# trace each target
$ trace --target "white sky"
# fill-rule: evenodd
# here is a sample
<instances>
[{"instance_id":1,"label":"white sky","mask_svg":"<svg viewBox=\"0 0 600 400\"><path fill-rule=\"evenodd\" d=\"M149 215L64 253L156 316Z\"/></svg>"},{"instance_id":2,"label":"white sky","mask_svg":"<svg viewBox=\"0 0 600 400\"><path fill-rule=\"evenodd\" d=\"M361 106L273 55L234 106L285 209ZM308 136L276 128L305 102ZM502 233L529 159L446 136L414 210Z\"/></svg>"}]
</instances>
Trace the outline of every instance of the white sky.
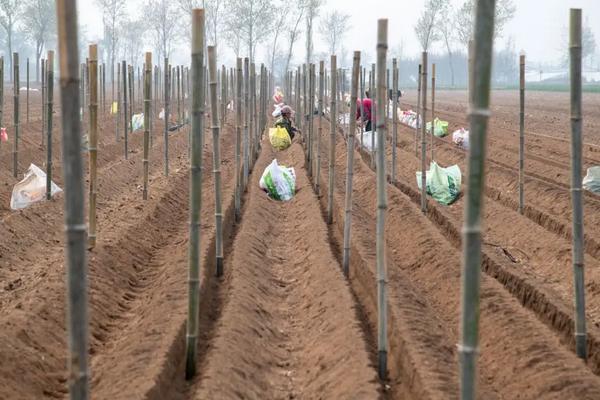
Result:
<instances>
[{"instance_id":1,"label":"white sky","mask_svg":"<svg viewBox=\"0 0 600 400\"><path fill-rule=\"evenodd\" d=\"M506 38L513 35L517 50L524 49L531 61L553 62L560 58L559 49L563 33L568 25L569 9L575 7L583 9L583 17L588 19L600 48L600 24L600 0L513 0L517 7L515 18L506 26L503 39L497 41L497 46L502 47ZM402 40L404 44L404 56L417 55L420 49L415 36L413 26L423 7L425 0L326 0L323 12L336 9L351 15L351 28L347 35L345 42L348 51L359 50L366 51L367 55L374 55L376 35L377 18L389 18L389 45L391 49L398 45ZM80 19L87 28L90 38L99 37L102 31L101 15L93 0L79 0ZM143 12L142 0L128 0L128 8L132 11ZM303 37L296 45L294 54L297 58L302 56L304 44ZM323 51L327 48L320 41L320 36L315 34L315 51ZM181 55L181 62L188 61L188 54L176 54L177 59ZM463 0L452 0L456 8L461 4ZM431 49L443 51L437 44Z\"/></svg>"}]
</instances>

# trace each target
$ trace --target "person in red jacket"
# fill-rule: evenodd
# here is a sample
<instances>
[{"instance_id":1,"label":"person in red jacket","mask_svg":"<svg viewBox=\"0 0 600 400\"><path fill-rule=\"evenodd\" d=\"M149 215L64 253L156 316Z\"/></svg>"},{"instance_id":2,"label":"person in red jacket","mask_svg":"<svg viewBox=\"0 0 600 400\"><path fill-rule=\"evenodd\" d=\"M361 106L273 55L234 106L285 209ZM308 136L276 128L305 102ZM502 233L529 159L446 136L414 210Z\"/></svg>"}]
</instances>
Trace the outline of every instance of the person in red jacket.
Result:
<instances>
[{"instance_id":1,"label":"person in red jacket","mask_svg":"<svg viewBox=\"0 0 600 400\"><path fill-rule=\"evenodd\" d=\"M362 102L362 107L364 114L362 119L365 124L365 131L372 131L372 101L369 94L369 91L366 91L365 96ZM361 116L361 108L360 99L357 99L357 104L356 119L359 119Z\"/></svg>"}]
</instances>

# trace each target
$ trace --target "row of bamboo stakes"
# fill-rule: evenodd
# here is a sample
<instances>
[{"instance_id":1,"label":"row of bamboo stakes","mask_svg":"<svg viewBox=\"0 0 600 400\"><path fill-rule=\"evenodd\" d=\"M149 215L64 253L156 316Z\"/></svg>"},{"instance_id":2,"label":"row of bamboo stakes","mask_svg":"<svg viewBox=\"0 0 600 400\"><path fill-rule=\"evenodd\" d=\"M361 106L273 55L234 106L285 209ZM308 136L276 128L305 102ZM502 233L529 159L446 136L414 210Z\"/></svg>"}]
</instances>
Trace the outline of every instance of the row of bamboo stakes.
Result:
<instances>
[{"instance_id":1,"label":"row of bamboo stakes","mask_svg":"<svg viewBox=\"0 0 600 400\"><path fill-rule=\"evenodd\" d=\"M57 0L63 157L64 173L67 270L68 276L69 390L71 399L89 399L87 285L86 247L95 237L96 161L97 155L98 71L97 46L92 44L86 70L80 70L77 42L77 16L75 0ZM486 137L489 109L494 0L479 0L477 4L470 87L470 142L463 244L461 339L459 348L461 372L461 399L475 399L475 374L478 345L479 286L481 257L481 209L483 194ZM272 86L272 79L261 65L259 102L257 96L255 65L237 58L235 73L228 79L224 66L221 75L221 118L218 110L216 48L209 46L207 50L213 139L217 236L216 275L223 274L222 225L219 133L225 119L227 93L235 94L236 124L236 184L235 197L236 219L240 218L241 194L247 186L249 173L260 150L260 140L266 126L266 94ZM186 377L194 376L197 357L198 314L200 272L199 257L203 133L206 79L204 10L193 10L192 41L191 89L190 200L189 307L186 340ZM372 66L369 80L370 96L376 83L377 108L375 164L377 177L377 232L378 340L378 373L383 379L387 369L387 316L385 246L385 214L387 208L385 146L387 135L387 92L386 87L387 20L378 20L377 64ZM586 358L586 342L583 288L583 237L581 180L581 10L571 10L570 50L571 58L572 143L573 251L576 310L576 347L579 357ZM310 174L319 176L325 70L322 61L319 65L318 136L314 138L313 114L315 97L316 74L314 65L305 66L297 72L294 80L290 74L286 86L290 94L294 83L296 108L299 112L298 125L308 129L307 156ZM347 134L348 149L344 231L344 274L349 275L349 250L352 207L352 173L357 92L365 86L365 73L360 66L360 52L355 52L353 59L349 130ZM80 104L86 104L81 77L89 75L89 134L90 182L89 235L85 224ZM327 221L332 222L338 83L336 57L332 54L330 78L330 141ZM148 156L150 141L152 66L151 53L147 53L144 66L143 102L144 106L144 199L148 196ZM51 148L54 68L53 53L49 51L47 61L42 62L48 147ZM117 72L122 74L124 133L127 139L127 92L133 98L132 70L123 62ZM167 140L172 70L165 58L164 70L165 136ZM422 90L422 114L426 115L427 61L424 53L420 83ZM15 140L19 131L19 86L14 84ZM422 160L424 156L425 118L421 118ZM15 54L14 82L19 82L18 54ZM392 80L396 91L399 72L394 68ZM14 140L14 166L16 171L18 143ZM168 174L168 156L165 150L165 174ZM51 149L47 160L51 177ZM105 85L103 66L100 81ZM394 127L393 144L398 143ZM100 92L104 102L105 92L103 87ZM159 73L155 68L155 83Z\"/></svg>"}]
</instances>

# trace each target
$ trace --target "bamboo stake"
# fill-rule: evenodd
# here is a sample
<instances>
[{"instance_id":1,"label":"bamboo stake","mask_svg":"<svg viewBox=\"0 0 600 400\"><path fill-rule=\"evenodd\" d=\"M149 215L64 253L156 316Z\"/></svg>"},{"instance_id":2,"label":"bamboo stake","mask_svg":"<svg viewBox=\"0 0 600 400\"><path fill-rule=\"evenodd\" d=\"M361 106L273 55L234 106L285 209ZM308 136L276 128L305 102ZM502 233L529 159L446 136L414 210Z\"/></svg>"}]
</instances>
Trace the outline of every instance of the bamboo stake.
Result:
<instances>
[{"instance_id":1,"label":"bamboo stake","mask_svg":"<svg viewBox=\"0 0 600 400\"><path fill-rule=\"evenodd\" d=\"M392 154L391 179L392 183L396 183L397 159L397 147L398 125L398 114L397 110L398 104L398 95L397 97L398 87L399 73L397 65L397 60L395 57L393 60L392 73L392 108L393 106L392 115L393 132L392 135Z\"/></svg>"},{"instance_id":2,"label":"bamboo stake","mask_svg":"<svg viewBox=\"0 0 600 400\"><path fill-rule=\"evenodd\" d=\"M152 72L152 53L147 51L145 55L144 74L144 128L143 151L143 200L148 200L149 158L150 132L151 118L151 108L152 96L151 92L152 78L151 74Z\"/></svg>"},{"instance_id":3,"label":"bamboo stake","mask_svg":"<svg viewBox=\"0 0 600 400\"><path fill-rule=\"evenodd\" d=\"M164 93L163 95L164 99L164 133L163 131L164 139L164 175L168 177L169 175L169 138L168 134L170 113L169 108L170 81L170 69L168 61L168 57L164 57L164 85L163 89Z\"/></svg>"},{"instance_id":4,"label":"bamboo stake","mask_svg":"<svg viewBox=\"0 0 600 400\"><path fill-rule=\"evenodd\" d=\"M331 76L330 80L331 82L331 94L330 98L331 102L330 109L330 124L329 157L328 184L328 193L327 220L328 224L332 224L333 220L333 196L335 176L335 144L336 146L335 135L337 128L337 120L336 99L337 87L336 89L337 79L337 61L335 55L331 55L330 66Z\"/></svg>"},{"instance_id":5,"label":"bamboo stake","mask_svg":"<svg viewBox=\"0 0 600 400\"><path fill-rule=\"evenodd\" d=\"M524 136L525 114L524 115L525 107L525 55L521 53L520 58L520 121L519 144L519 213L523 215L524 205L524 162L525 140Z\"/></svg>"},{"instance_id":6,"label":"bamboo stake","mask_svg":"<svg viewBox=\"0 0 600 400\"><path fill-rule=\"evenodd\" d=\"M89 221L88 244L90 248L94 248L96 243L96 208L97 186L97 136L98 122L97 120L98 106L97 70L98 64L97 44L89 45L89 62L88 64L90 81L89 104L89 144L88 148L89 154L89 212ZM50 53L48 59L50 63Z\"/></svg>"},{"instance_id":7,"label":"bamboo stake","mask_svg":"<svg viewBox=\"0 0 600 400\"><path fill-rule=\"evenodd\" d=\"M117 111L115 114L115 138L117 143L119 140L119 130L120 116L122 111L121 92L121 84L120 86L121 76L120 69L117 63ZM114 86L114 82L112 82L113 88ZM114 103L114 95L113 97L113 105ZM111 108L112 110L112 103Z\"/></svg>"},{"instance_id":8,"label":"bamboo stake","mask_svg":"<svg viewBox=\"0 0 600 400\"><path fill-rule=\"evenodd\" d=\"M351 116L356 115L358 85L360 62L360 52L355 50L353 60L352 79L351 86L350 113L351 117L349 121L347 149L347 163L346 182L345 205L344 236L343 261L342 263L344 275L349 278L350 254L350 242L352 214L352 192L354 157L354 142L356 127L356 119Z\"/></svg>"},{"instance_id":9,"label":"bamboo stake","mask_svg":"<svg viewBox=\"0 0 600 400\"><path fill-rule=\"evenodd\" d=\"M426 214L427 207L426 175L427 168L426 141L426 130L427 108L427 57L428 55L426 51L422 53L422 75L421 79L422 83L421 109L422 113L421 134L421 167L422 171L421 178L421 211Z\"/></svg>"},{"instance_id":10,"label":"bamboo stake","mask_svg":"<svg viewBox=\"0 0 600 400\"><path fill-rule=\"evenodd\" d=\"M319 86L318 109L319 116L318 117L318 134L316 138L316 171L314 181L315 179L315 191L318 197L320 195L320 181L321 159L321 151L320 146L323 127L324 89L325 89L324 75L325 67L324 62L322 59L319 64Z\"/></svg>"},{"instance_id":11,"label":"bamboo stake","mask_svg":"<svg viewBox=\"0 0 600 400\"><path fill-rule=\"evenodd\" d=\"M419 156L418 155L418 139L420 126L419 125L422 118L420 111L421 97L422 73L422 64L419 64L418 71L418 94L416 108L416 115L415 132L414 136L415 148L415 157Z\"/></svg>"},{"instance_id":12,"label":"bamboo stake","mask_svg":"<svg viewBox=\"0 0 600 400\"><path fill-rule=\"evenodd\" d=\"M115 67L114 63L111 62L111 83L112 91L111 102L111 106L112 108L112 103L114 103L115 99L115 77L114 70L115 72ZM118 67L117 70L119 69Z\"/></svg>"},{"instance_id":13,"label":"bamboo stake","mask_svg":"<svg viewBox=\"0 0 600 400\"><path fill-rule=\"evenodd\" d=\"M134 106L135 108L135 91L134 93L135 82L134 69L131 65L128 67L129 73L128 81L129 85L129 93L130 97L129 106L129 113L128 126L130 123L131 129L129 130L133 133L132 119L135 111Z\"/></svg>"},{"instance_id":14,"label":"bamboo stake","mask_svg":"<svg viewBox=\"0 0 600 400\"><path fill-rule=\"evenodd\" d=\"M223 237L222 222L221 179L220 138L219 137L220 131L218 110L219 102L217 95L217 83L216 48L213 46L208 46L209 77L211 108L211 115L213 139L213 167L215 191L215 229L216 235L215 239L216 251L216 276L223 276Z\"/></svg>"},{"instance_id":15,"label":"bamboo stake","mask_svg":"<svg viewBox=\"0 0 600 400\"><path fill-rule=\"evenodd\" d=\"M365 128L364 117L364 101L366 72L365 68L361 67L360 90L360 128L361 132L360 141L360 148L362 151L364 144L364 132Z\"/></svg>"},{"instance_id":16,"label":"bamboo stake","mask_svg":"<svg viewBox=\"0 0 600 400\"><path fill-rule=\"evenodd\" d=\"M53 122L52 118L53 110L54 64L54 51L48 51L48 57L46 62L46 66L47 78L46 76L47 88L46 94L47 96L46 111L47 143L47 158L46 163L47 167L46 176L46 199L50 201L51 197L52 167L53 166L52 157L53 151L52 134Z\"/></svg>"},{"instance_id":17,"label":"bamboo stake","mask_svg":"<svg viewBox=\"0 0 600 400\"><path fill-rule=\"evenodd\" d=\"M68 303L67 324L69 354L67 358L69 365L68 384L70 400L86 400L89 396L87 286L87 265L85 244L86 230L84 215L84 194L83 171L81 152L80 100L79 95L77 14L76 0L56 0L58 39L60 59L60 72L62 131L62 145L64 180L66 238L65 242L67 273L67 299Z\"/></svg>"},{"instance_id":18,"label":"bamboo stake","mask_svg":"<svg viewBox=\"0 0 600 400\"><path fill-rule=\"evenodd\" d=\"M249 118L251 113L249 103L249 59L245 57L244 62L244 126L243 149L243 189L245 190L248 181L249 167Z\"/></svg>"},{"instance_id":19,"label":"bamboo stake","mask_svg":"<svg viewBox=\"0 0 600 400\"><path fill-rule=\"evenodd\" d=\"M177 79L176 83L177 87L176 86L177 94L177 110L178 122L178 126L177 130L179 131L179 126L180 126L182 122L181 111L181 81L182 83L181 74L181 70L180 66L176 66L176 79Z\"/></svg>"},{"instance_id":20,"label":"bamboo stake","mask_svg":"<svg viewBox=\"0 0 600 400\"><path fill-rule=\"evenodd\" d=\"M18 159L19 125L19 85L20 81L19 76L19 55L15 52L13 55L13 98L14 104L13 109L15 136L13 143L13 175L16 179L17 176L18 164Z\"/></svg>"},{"instance_id":21,"label":"bamboo stake","mask_svg":"<svg viewBox=\"0 0 600 400\"><path fill-rule=\"evenodd\" d=\"M431 90L432 96L431 122L432 120L431 128L431 161L434 162L434 143L435 121L435 95L436 73L436 65L434 62L432 65L432 79L431 77L432 86Z\"/></svg>"},{"instance_id":22,"label":"bamboo stake","mask_svg":"<svg viewBox=\"0 0 600 400\"><path fill-rule=\"evenodd\" d=\"M128 159L128 126L129 126L127 113L128 109L128 98L127 93L128 89L127 84L128 79L127 78L127 68L126 61L122 61L122 69L123 91L123 119L124 127L123 125L124 133L124 143L125 159Z\"/></svg>"},{"instance_id":23,"label":"bamboo stake","mask_svg":"<svg viewBox=\"0 0 600 400\"><path fill-rule=\"evenodd\" d=\"M30 84L30 66L29 57L27 57L26 62L26 121L28 125L30 121L29 114L29 104Z\"/></svg>"},{"instance_id":24,"label":"bamboo stake","mask_svg":"<svg viewBox=\"0 0 600 400\"><path fill-rule=\"evenodd\" d=\"M44 59L42 59L41 62L42 84L42 110L45 109L46 105L46 86L47 82L46 81L47 77L46 68L46 63ZM46 130L46 118L42 118L42 121L41 128L42 126L41 135L42 140L41 141L43 146L45 142Z\"/></svg>"},{"instance_id":25,"label":"bamboo stake","mask_svg":"<svg viewBox=\"0 0 600 400\"><path fill-rule=\"evenodd\" d=\"M188 278L189 292L188 314L186 338L186 379L190 379L196 374L197 354L197 344L199 319L200 259L199 255L200 247L200 223L202 192L202 152L204 128L205 81L204 70L205 15L203 9L192 9L192 88L191 149L190 207L189 274Z\"/></svg>"},{"instance_id":26,"label":"bamboo stake","mask_svg":"<svg viewBox=\"0 0 600 400\"><path fill-rule=\"evenodd\" d=\"M250 66L249 85L250 91L249 96L250 94L250 104L249 119L250 117L249 134L250 143L249 146L250 150L250 155L253 161L255 159L256 137L255 129L256 121L255 93L255 75L256 77L255 69L255 63L251 63ZM252 163L250 163L248 169L250 173L252 167Z\"/></svg>"},{"instance_id":27,"label":"bamboo stake","mask_svg":"<svg viewBox=\"0 0 600 400\"><path fill-rule=\"evenodd\" d=\"M387 310L385 244L385 217L387 205L385 162L385 147L386 131L385 110L387 94L385 78L387 45L388 19L379 19L378 24L377 65L377 124L376 128L377 136L377 201L378 205L377 210L376 248L377 260L378 313L378 371L380 379L385 379L387 368Z\"/></svg>"},{"instance_id":28,"label":"bamboo stake","mask_svg":"<svg viewBox=\"0 0 600 400\"><path fill-rule=\"evenodd\" d=\"M226 116L227 110L226 105L227 107L227 73L225 65L222 65L221 72L221 102L220 104L221 108L220 121L220 125L224 127L225 123Z\"/></svg>"},{"instance_id":29,"label":"bamboo stake","mask_svg":"<svg viewBox=\"0 0 600 400\"><path fill-rule=\"evenodd\" d=\"M106 111L106 67L105 63L102 63L102 72L101 76L102 82L102 96L103 112L105 115Z\"/></svg>"},{"instance_id":30,"label":"bamboo stake","mask_svg":"<svg viewBox=\"0 0 600 400\"><path fill-rule=\"evenodd\" d=\"M310 63L309 68L309 111L307 114L309 115L308 126L309 133L308 138L308 151L309 157L308 172L309 176L313 177L313 168L312 168L314 160L313 144L314 142L314 123L313 112L314 108L315 86L315 65Z\"/></svg>"},{"instance_id":31,"label":"bamboo stake","mask_svg":"<svg viewBox=\"0 0 600 400\"><path fill-rule=\"evenodd\" d=\"M581 108L582 88L582 9L570 9L570 75L571 99L571 193L573 208L573 240L572 261L574 273L575 321L575 339L577 356L585 360L587 355L585 308L584 259L584 237L583 214L582 181L582 113Z\"/></svg>"},{"instance_id":32,"label":"bamboo stake","mask_svg":"<svg viewBox=\"0 0 600 400\"><path fill-rule=\"evenodd\" d=\"M241 167L241 155L242 117L242 86L243 82L242 63L242 59L237 57L236 64L236 104L235 108L236 118L236 127L235 162L235 177L236 181L235 202L235 211L236 221L239 221L241 217L241 191L242 191L240 179Z\"/></svg>"},{"instance_id":33,"label":"bamboo stake","mask_svg":"<svg viewBox=\"0 0 600 400\"><path fill-rule=\"evenodd\" d=\"M476 359L478 351L479 299L481 260L481 220L485 179L485 161L487 128L490 113L489 105L493 47L495 0L478 0L476 7L474 34L476 39L473 52L474 68L470 71L473 76L473 94L469 109L470 133L470 147L469 151L467 185L465 203L463 235L462 297L461 302L462 309L461 318L461 339L458 351L460 363L460 391L462 400L472 400L476 398Z\"/></svg>"}]
</instances>

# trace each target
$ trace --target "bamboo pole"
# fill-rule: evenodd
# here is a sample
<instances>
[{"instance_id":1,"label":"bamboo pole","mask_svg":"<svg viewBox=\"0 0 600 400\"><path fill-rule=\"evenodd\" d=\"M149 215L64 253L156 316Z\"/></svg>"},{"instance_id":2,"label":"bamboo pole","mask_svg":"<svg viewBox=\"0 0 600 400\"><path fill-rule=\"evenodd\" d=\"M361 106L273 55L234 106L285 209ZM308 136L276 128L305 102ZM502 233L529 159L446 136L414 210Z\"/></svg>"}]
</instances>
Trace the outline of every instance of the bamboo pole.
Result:
<instances>
[{"instance_id":1,"label":"bamboo pole","mask_svg":"<svg viewBox=\"0 0 600 400\"><path fill-rule=\"evenodd\" d=\"M392 68L392 108L393 106L392 115L392 122L393 126L392 139L392 154L391 179L392 183L396 183L397 159L397 148L398 126L398 114L397 110L398 106L398 95L397 97L398 87L399 73L397 64L397 60L398 59L394 58Z\"/></svg>"},{"instance_id":2,"label":"bamboo pole","mask_svg":"<svg viewBox=\"0 0 600 400\"><path fill-rule=\"evenodd\" d=\"M144 91L143 95L144 99L144 128L143 151L143 200L147 200L148 198L149 163L150 129L151 123L151 108L152 96L151 92L152 78L151 74L152 72L152 52L145 52L144 77Z\"/></svg>"},{"instance_id":3,"label":"bamboo pole","mask_svg":"<svg viewBox=\"0 0 600 400\"><path fill-rule=\"evenodd\" d=\"M46 68L46 63L44 59L42 59L41 62L42 84L42 99L41 97L42 105L42 111L46 106L46 86L47 82L46 81L47 77ZM46 140L45 138L46 134L46 118L42 118L41 131L41 142L43 147Z\"/></svg>"},{"instance_id":4,"label":"bamboo pole","mask_svg":"<svg viewBox=\"0 0 600 400\"><path fill-rule=\"evenodd\" d=\"M571 193L573 208L573 240L572 261L574 273L575 321L575 340L577 356L585 360L587 355L585 308L584 259L584 237L583 214L582 181L582 100L582 13L581 9L570 9L570 56L571 120Z\"/></svg>"},{"instance_id":5,"label":"bamboo pole","mask_svg":"<svg viewBox=\"0 0 600 400\"><path fill-rule=\"evenodd\" d=\"M244 126L243 149L243 189L245 190L247 185L249 172L249 117L251 113L249 103L249 59L245 57L244 62Z\"/></svg>"},{"instance_id":6,"label":"bamboo pole","mask_svg":"<svg viewBox=\"0 0 600 400\"><path fill-rule=\"evenodd\" d=\"M322 59L319 64L319 86L318 109L319 116L318 117L318 134L316 138L316 171L314 180L315 182L315 191L318 197L320 194L320 181L321 159L321 139L323 128L324 95L325 83L324 77L325 65Z\"/></svg>"},{"instance_id":7,"label":"bamboo pole","mask_svg":"<svg viewBox=\"0 0 600 400\"><path fill-rule=\"evenodd\" d=\"M177 88L176 86L177 94L177 110L178 126L177 130L179 131L179 126L180 126L182 122L181 111L181 81L182 83L181 74L181 69L179 65L176 68L176 82Z\"/></svg>"},{"instance_id":8,"label":"bamboo pole","mask_svg":"<svg viewBox=\"0 0 600 400\"><path fill-rule=\"evenodd\" d=\"M214 46L208 46L209 76L210 95L211 105L211 115L213 139L213 167L215 191L215 229L216 235L215 239L216 251L216 276L223 276L223 235L222 222L221 175L220 140L219 136L220 132L218 107L219 103L217 95L217 82L216 49Z\"/></svg>"},{"instance_id":9,"label":"bamboo pole","mask_svg":"<svg viewBox=\"0 0 600 400\"><path fill-rule=\"evenodd\" d=\"M432 96L431 105L432 103L431 114L431 120L432 122L431 127L431 144L430 142L431 150L431 161L434 162L434 149L435 115L435 95L436 73L436 65L434 62L432 65L432 73L431 82L432 86L431 90Z\"/></svg>"},{"instance_id":10,"label":"bamboo pole","mask_svg":"<svg viewBox=\"0 0 600 400\"><path fill-rule=\"evenodd\" d=\"M96 243L96 208L97 186L97 135L98 123L97 119L98 107L97 69L98 65L98 51L96 43L89 46L89 53L88 74L90 78L89 107L89 144L88 148L89 154L89 199L88 203L89 211L88 224L89 222L88 243L89 248L94 248ZM50 54L47 59L50 61Z\"/></svg>"},{"instance_id":11,"label":"bamboo pole","mask_svg":"<svg viewBox=\"0 0 600 400\"><path fill-rule=\"evenodd\" d=\"M0 128L3 127L4 105L4 57L0 55ZM1 149L1 144L2 142L0 140L0 147ZM43 134L42 132L42 136L43 138Z\"/></svg>"},{"instance_id":12,"label":"bamboo pole","mask_svg":"<svg viewBox=\"0 0 600 400\"><path fill-rule=\"evenodd\" d=\"M519 213L523 215L524 205L524 162L525 140L524 136L525 116L525 55L521 53L520 58L520 112L519 151Z\"/></svg>"},{"instance_id":13,"label":"bamboo pole","mask_svg":"<svg viewBox=\"0 0 600 400\"><path fill-rule=\"evenodd\" d=\"M249 129L249 138L250 142L249 146L250 150L250 156L253 161L256 155L256 135L255 131L256 119L256 111L255 96L256 90L255 79L256 75L255 70L255 63L251 63L250 66L249 84L250 94L249 92L250 100L250 109L249 116L250 120ZM253 162L249 163L248 171L251 172Z\"/></svg>"},{"instance_id":14,"label":"bamboo pole","mask_svg":"<svg viewBox=\"0 0 600 400\"><path fill-rule=\"evenodd\" d=\"M114 103L115 99L115 75L114 70L115 72L115 67L114 62L111 62L111 86L112 90L111 101L111 106L112 108L112 103ZM117 70L119 69L118 67Z\"/></svg>"},{"instance_id":15,"label":"bamboo pole","mask_svg":"<svg viewBox=\"0 0 600 400\"><path fill-rule=\"evenodd\" d=\"M375 144L375 137L377 128L376 125L376 121L373 120L373 109L377 107L376 103L377 95L375 86L376 74L376 64L371 64L371 70L370 89L369 96L372 100L371 125L371 132L372 130L371 139L371 152L370 165L372 169L376 169L376 160L377 158Z\"/></svg>"},{"instance_id":16,"label":"bamboo pole","mask_svg":"<svg viewBox=\"0 0 600 400\"><path fill-rule=\"evenodd\" d=\"M236 63L236 104L235 108L236 120L236 132L235 155L235 181L236 179L235 188L235 211L236 221L239 221L241 217L241 194L242 190L240 177L241 171L241 150L242 128L242 87L243 83L242 60L241 58L237 58Z\"/></svg>"},{"instance_id":17,"label":"bamboo pole","mask_svg":"<svg viewBox=\"0 0 600 400\"><path fill-rule=\"evenodd\" d=\"M52 135L53 123L53 115L54 71L54 52L49 50L46 63L46 68L47 78L46 76L47 87L46 96L47 94L46 111L46 116L45 114L47 133L47 157L46 164L47 168L46 175L46 199L50 201L51 197L52 167L53 165L52 157L53 151ZM41 119L45 119L43 115Z\"/></svg>"},{"instance_id":18,"label":"bamboo pole","mask_svg":"<svg viewBox=\"0 0 600 400\"><path fill-rule=\"evenodd\" d=\"M188 314L186 338L186 379L190 379L196 374L198 326L199 322L200 272L200 223L202 192L202 152L204 128L205 81L204 70L205 15L203 9L192 9L192 88L191 149L190 207L189 274L188 278L189 292Z\"/></svg>"},{"instance_id":19,"label":"bamboo pole","mask_svg":"<svg viewBox=\"0 0 600 400\"><path fill-rule=\"evenodd\" d=\"M106 66L103 62L101 67L102 69L101 80L102 78L102 96L103 112L105 115L106 111Z\"/></svg>"},{"instance_id":20,"label":"bamboo pole","mask_svg":"<svg viewBox=\"0 0 600 400\"><path fill-rule=\"evenodd\" d=\"M470 144L468 166L467 187L465 201L463 236L462 294L461 332L459 349L460 371L460 391L462 400L472 400L476 398L476 359L478 351L479 299L481 260L481 220L484 188L485 184L485 161L487 128L490 113L489 105L493 47L495 0L478 0L476 7L474 33L476 38L473 52L474 68L469 72L474 75L473 95L469 110L470 132Z\"/></svg>"},{"instance_id":21,"label":"bamboo pole","mask_svg":"<svg viewBox=\"0 0 600 400\"><path fill-rule=\"evenodd\" d=\"M60 58L60 72L62 131L62 148L65 201L65 224L66 238L65 242L67 275L67 298L68 304L67 319L68 343L69 353L67 357L69 368L68 380L69 396L71 400L86 400L89 396L87 286L87 265L85 244L86 236L86 228L84 214L84 189L81 150L80 101L79 94L77 14L76 0L56 0L59 54Z\"/></svg>"},{"instance_id":22,"label":"bamboo pole","mask_svg":"<svg viewBox=\"0 0 600 400\"><path fill-rule=\"evenodd\" d=\"M331 55L330 65L331 77L330 82L331 86L330 107L330 128L329 151L328 185L327 223L332 225L333 219L333 199L335 176L335 155L336 157L335 147L336 143L335 138L337 127L336 97L337 90L336 86L337 82L337 61L335 55Z\"/></svg>"},{"instance_id":23,"label":"bamboo pole","mask_svg":"<svg viewBox=\"0 0 600 400\"><path fill-rule=\"evenodd\" d=\"M418 155L418 137L420 127L419 126L419 121L423 119L420 112L421 96L422 74L422 64L419 64L418 71L418 92L416 108L416 118L414 138L415 148L415 157L419 156Z\"/></svg>"},{"instance_id":24,"label":"bamboo pole","mask_svg":"<svg viewBox=\"0 0 600 400\"><path fill-rule=\"evenodd\" d=\"M129 124L127 112L128 110L128 97L127 93L128 89L127 84L128 81L127 76L128 74L126 61L122 61L122 70L123 92L123 115L124 143L125 159L128 159L128 130Z\"/></svg>"},{"instance_id":25,"label":"bamboo pole","mask_svg":"<svg viewBox=\"0 0 600 400\"><path fill-rule=\"evenodd\" d=\"M228 83L227 77L227 73L225 65L222 65L221 72L221 102L220 104L221 108L220 121L220 125L224 127L225 123L226 116L227 110L227 81Z\"/></svg>"},{"instance_id":26,"label":"bamboo pole","mask_svg":"<svg viewBox=\"0 0 600 400\"><path fill-rule=\"evenodd\" d=\"M356 133L356 119L351 116L356 115L358 86L360 63L360 52L355 50L353 60L352 78L351 85L350 114L348 133L347 150L346 192L345 195L345 209L344 232L343 262L342 263L344 275L349 278L350 254L350 242L352 214L352 193L354 157L354 140Z\"/></svg>"},{"instance_id":27,"label":"bamboo pole","mask_svg":"<svg viewBox=\"0 0 600 400\"><path fill-rule=\"evenodd\" d=\"M309 109L308 116L309 114L308 127L309 132L308 139L308 149L309 157L308 172L309 176L313 177L313 170L314 154L313 150L314 136L314 122L313 113L314 109L315 87L315 65L310 63L309 68Z\"/></svg>"},{"instance_id":28,"label":"bamboo pole","mask_svg":"<svg viewBox=\"0 0 600 400\"><path fill-rule=\"evenodd\" d=\"M377 277L378 299L378 371L380 379L385 379L387 368L387 310L385 244L385 217L387 206L385 162L385 147L386 131L385 110L387 94L385 76L386 64L388 19L379 19L378 24L377 65L377 111L376 120L377 144L378 148L377 153L377 224L376 233Z\"/></svg>"},{"instance_id":29,"label":"bamboo pole","mask_svg":"<svg viewBox=\"0 0 600 400\"><path fill-rule=\"evenodd\" d=\"M120 86L121 76L120 70L117 63L117 111L115 114L115 139L117 143L119 140L119 130L120 116L122 111L121 92L121 84ZM112 82L113 88L114 86L114 82ZM113 97L113 105L114 103L114 95ZM112 109L112 103L111 105L111 111Z\"/></svg>"},{"instance_id":30,"label":"bamboo pole","mask_svg":"<svg viewBox=\"0 0 600 400\"><path fill-rule=\"evenodd\" d=\"M360 149L362 150L364 146L364 132L365 128L364 117L364 102L365 86L366 72L365 68L361 67L360 90L360 132L361 130L360 139Z\"/></svg>"},{"instance_id":31,"label":"bamboo pole","mask_svg":"<svg viewBox=\"0 0 600 400\"><path fill-rule=\"evenodd\" d=\"M169 175L169 138L168 134L169 130L169 119L170 115L169 106L170 82L170 69L168 59L168 57L164 57L164 81L163 85L164 109L164 130L163 134L164 138L164 175L168 177Z\"/></svg>"},{"instance_id":32,"label":"bamboo pole","mask_svg":"<svg viewBox=\"0 0 600 400\"><path fill-rule=\"evenodd\" d=\"M131 127L131 132L133 133L132 119L135 111L135 90L134 92L135 82L134 69L131 65L128 67L129 73L128 81L129 85L129 97L130 95L129 102L129 116L128 123Z\"/></svg>"},{"instance_id":33,"label":"bamboo pole","mask_svg":"<svg viewBox=\"0 0 600 400\"><path fill-rule=\"evenodd\" d=\"M421 178L421 210L424 214L427 210L427 206L426 175L427 168L426 141L426 130L427 108L427 77L428 55L426 51L422 53L422 75L421 80L422 90L421 101L422 99L421 108L422 115L421 132L421 167L422 171Z\"/></svg>"},{"instance_id":34,"label":"bamboo pole","mask_svg":"<svg viewBox=\"0 0 600 400\"><path fill-rule=\"evenodd\" d=\"M15 52L13 55L13 99L14 103L13 114L14 118L13 120L14 124L15 136L13 143L13 175L16 179L18 170L18 156L19 134L19 129L20 125L19 120L19 85L20 81L19 76L19 55Z\"/></svg>"},{"instance_id":35,"label":"bamboo pole","mask_svg":"<svg viewBox=\"0 0 600 400\"><path fill-rule=\"evenodd\" d=\"M30 66L29 57L27 57L26 62L26 121L28 125L30 121L29 114L29 105L30 85Z\"/></svg>"}]
</instances>

